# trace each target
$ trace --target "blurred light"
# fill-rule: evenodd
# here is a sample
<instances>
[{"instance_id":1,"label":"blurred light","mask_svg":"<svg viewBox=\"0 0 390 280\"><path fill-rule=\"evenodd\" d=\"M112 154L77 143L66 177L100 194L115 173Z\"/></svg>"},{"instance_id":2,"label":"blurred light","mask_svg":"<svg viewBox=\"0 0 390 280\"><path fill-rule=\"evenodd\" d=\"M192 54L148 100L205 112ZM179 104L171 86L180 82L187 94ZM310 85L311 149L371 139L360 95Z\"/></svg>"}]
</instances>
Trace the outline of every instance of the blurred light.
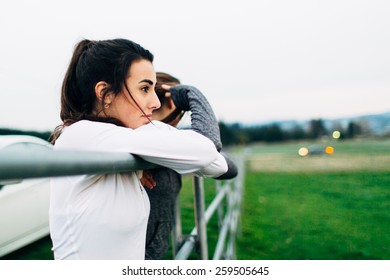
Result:
<instances>
[{"instance_id":1,"label":"blurred light","mask_svg":"<svg viewBox=\"0 0 390 280\"><path fill-rule=\"evenodd\" d=\"M332 137L335 139L339 139L341 135L341 132L336 130L337 131L333 131Z\"/></svg>"},{"instance_id":2,"label":"blurred light","mask_svg":"<svg viewBox=\"0 0 390 280\"><path fill-rule=\"evenodd\" d=\"M301 147L298 152L299 155L305 157L303 156L307 156L309 153L309 152L308 148L304 147Z\"/></svg>"},{"instance_id":3,"label":"blurred light","mask_svg":"<svg viewBox=\"0 0 390 280\"><path fill-rule=\"evenodd\" d=\"M330 146L327 146L325 149L325 153L330 155L334 153L334 148Z\"/></svg>"}]
</instances>

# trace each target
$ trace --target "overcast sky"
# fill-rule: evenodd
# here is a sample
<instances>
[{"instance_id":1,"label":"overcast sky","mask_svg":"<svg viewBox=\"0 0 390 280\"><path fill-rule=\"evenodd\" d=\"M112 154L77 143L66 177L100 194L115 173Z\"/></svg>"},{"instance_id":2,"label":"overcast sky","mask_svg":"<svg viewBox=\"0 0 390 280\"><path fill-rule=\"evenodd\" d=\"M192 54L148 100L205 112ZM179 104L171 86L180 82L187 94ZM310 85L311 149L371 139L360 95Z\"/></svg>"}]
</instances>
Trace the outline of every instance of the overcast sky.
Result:
<instances>
[{"instance_id":1,"label":"overcast sky","mask_svg":"<svg viewBox=\"0 0 390 280\"><path fill-rule=\"evenodd\" d=\"M370 113L390 112L390 0L320 0L242 0L238 1L220 0L136 0L84 1L80 0L52 1L46 0L22 1L7 1L2 3L0 11L1 44L0 59L0 127L43 130L51 130L60 123L59 114L59 100L61 83L75 44L83 38L96 40L123 37L141 44L155 55L155 69L173 74L184 83L196 86L205 94L214 108L218 119L227 122L255 123L276 120L344 117Z\"/></svg>"}]
</instances>

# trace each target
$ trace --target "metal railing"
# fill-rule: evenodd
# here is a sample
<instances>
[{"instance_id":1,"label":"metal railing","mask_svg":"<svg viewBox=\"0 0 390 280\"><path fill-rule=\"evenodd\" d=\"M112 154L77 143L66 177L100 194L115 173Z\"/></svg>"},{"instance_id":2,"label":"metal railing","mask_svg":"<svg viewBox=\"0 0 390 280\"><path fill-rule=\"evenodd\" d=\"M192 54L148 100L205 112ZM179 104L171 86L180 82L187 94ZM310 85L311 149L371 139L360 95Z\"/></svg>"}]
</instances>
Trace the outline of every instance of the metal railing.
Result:
<instances>
[{"instance_id":1,"label":"metal railing","mask_svg":"<svg viewBox=\"0 0 390 280\"><path fill-rule=\"evenodd\" d=\"M195 251L200 259L204 260L209 258L209 249L207 235L207 225L214 214L217 215L218 221L219 234L213 257L214 260L219 259L236 259L236 250L235 243L241 210L241 206L242 194L244 186L244 161L242 157L234 158L238 168L238 174L236 178L230 180L222 181L215 180L216 195L206 209L205 204L203 178L194 177L194 198L195 226L189 235L182 235L181 230L180 211L175 211L175 223L173 229L173 254L175 259L179 260L188 259L191 253ZM179 200L175 209L180 209Z\"/></svg>"},{"instance_id":2,"label":"metal railing","mask_svg":"<svg viewBox=\"0 0 390 280\"><path fill-rule=\"evenodd\" d=\"M0 183L4 184L28 178L49 177L74 175L128 172L138 170L150 169L157 166L133 155L125 153L109 153L70 151L53 151L51 145L45 146L32 143L17 143L0 150ZM235 241L240 213L244 174L244 168L243 159L239 157L235 160L238 168L238 176L234 179L222 181L215 181L217 194L206 210L205 205L203 178L194 177L195 228L187 235L183 235L180 214L180 204L178 199L176 204L175 221L173 226L172 243L174 259L187 259L194 250L200 259L208 259L207 223L214 214L218 213L219 236L213 257L213 259L235 259Z\"/></svg>"}]
</instances>

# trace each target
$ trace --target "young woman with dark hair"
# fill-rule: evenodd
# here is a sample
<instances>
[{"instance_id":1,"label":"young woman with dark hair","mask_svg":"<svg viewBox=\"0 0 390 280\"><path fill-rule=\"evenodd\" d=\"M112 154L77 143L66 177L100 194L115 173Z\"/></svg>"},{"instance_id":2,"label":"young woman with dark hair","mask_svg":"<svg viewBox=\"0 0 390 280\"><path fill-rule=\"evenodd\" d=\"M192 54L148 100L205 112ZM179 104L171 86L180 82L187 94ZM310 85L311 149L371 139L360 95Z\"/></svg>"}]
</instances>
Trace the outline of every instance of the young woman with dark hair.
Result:
<instances>
[{"instance_id":1,"label":"young woman with dark hair","mask_svg":"<svg viewBox=\"0 0 390 280\"><path fill-rule=\"evenodd\" d=\"M153 121L153 111L160 107L160 102L155 92L156 74L153 65L153 55L147 50L132 41L123 39L100 41L81 40L76 47L63 83L61 97L61 118L63 122L54 132L54 150L70 150L131 153L153 163L170 168L181 174L193 173L202 176L218 177L227 171L227 162L208 138L192 130L180 130L158 121ZM50 223L50 231L55 259L144 259L146 230L150 207L148 197L140 182L142 171L137 172L59 177L51 179Z\"/></svg>"}]
</instances>

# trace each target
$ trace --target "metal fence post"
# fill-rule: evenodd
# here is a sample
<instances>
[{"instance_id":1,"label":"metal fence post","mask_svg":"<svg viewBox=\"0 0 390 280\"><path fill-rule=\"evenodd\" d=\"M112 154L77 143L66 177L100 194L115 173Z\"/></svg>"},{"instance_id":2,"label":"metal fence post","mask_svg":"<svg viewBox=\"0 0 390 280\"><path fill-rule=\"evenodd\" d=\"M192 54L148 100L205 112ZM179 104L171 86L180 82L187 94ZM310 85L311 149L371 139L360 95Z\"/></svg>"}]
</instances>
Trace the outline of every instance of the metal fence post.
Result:
<instances>
[{"instance_id":1,"label":"metal fence post","mask_svg":"<svg viewBox=\"0 0 390 280\"><path fill-rule=\"evenodd\" d=\"M175 203L174 214L174 219L172 227L173 227L172 232L172 248L173 258L176 258L176 256L178 252L183 241L182 228L181 216L180 205L180 196L178 196Z\"/></svg>"},{"instance_id":2,"label":"metal fence post","mask_svg":"<svg viewBox=\"0 0 390 280\"><path fill-rule=\"evenodd\" d=\"M208 252L207 235L205 215L204 187L203 183L203 179L196 176L194 176L194 186L195 208L195 216L197 232L198 241L200 253L201 260L208 260Z\"/></svg>"},{"instance_id":3,"label":"metal fence post","mask_svg":"<svg viewBox=\"0 0 390 280\"><path fill-rule=\"evenodd\" d=\"M218 207L217 213L218 215L218 225L219 231L222 228L224 215L223 206L223 205L221 202ZM216 179L215 186L217 195L222 190L221 181L217 180Z\"/></svg>"}]
</instances>

